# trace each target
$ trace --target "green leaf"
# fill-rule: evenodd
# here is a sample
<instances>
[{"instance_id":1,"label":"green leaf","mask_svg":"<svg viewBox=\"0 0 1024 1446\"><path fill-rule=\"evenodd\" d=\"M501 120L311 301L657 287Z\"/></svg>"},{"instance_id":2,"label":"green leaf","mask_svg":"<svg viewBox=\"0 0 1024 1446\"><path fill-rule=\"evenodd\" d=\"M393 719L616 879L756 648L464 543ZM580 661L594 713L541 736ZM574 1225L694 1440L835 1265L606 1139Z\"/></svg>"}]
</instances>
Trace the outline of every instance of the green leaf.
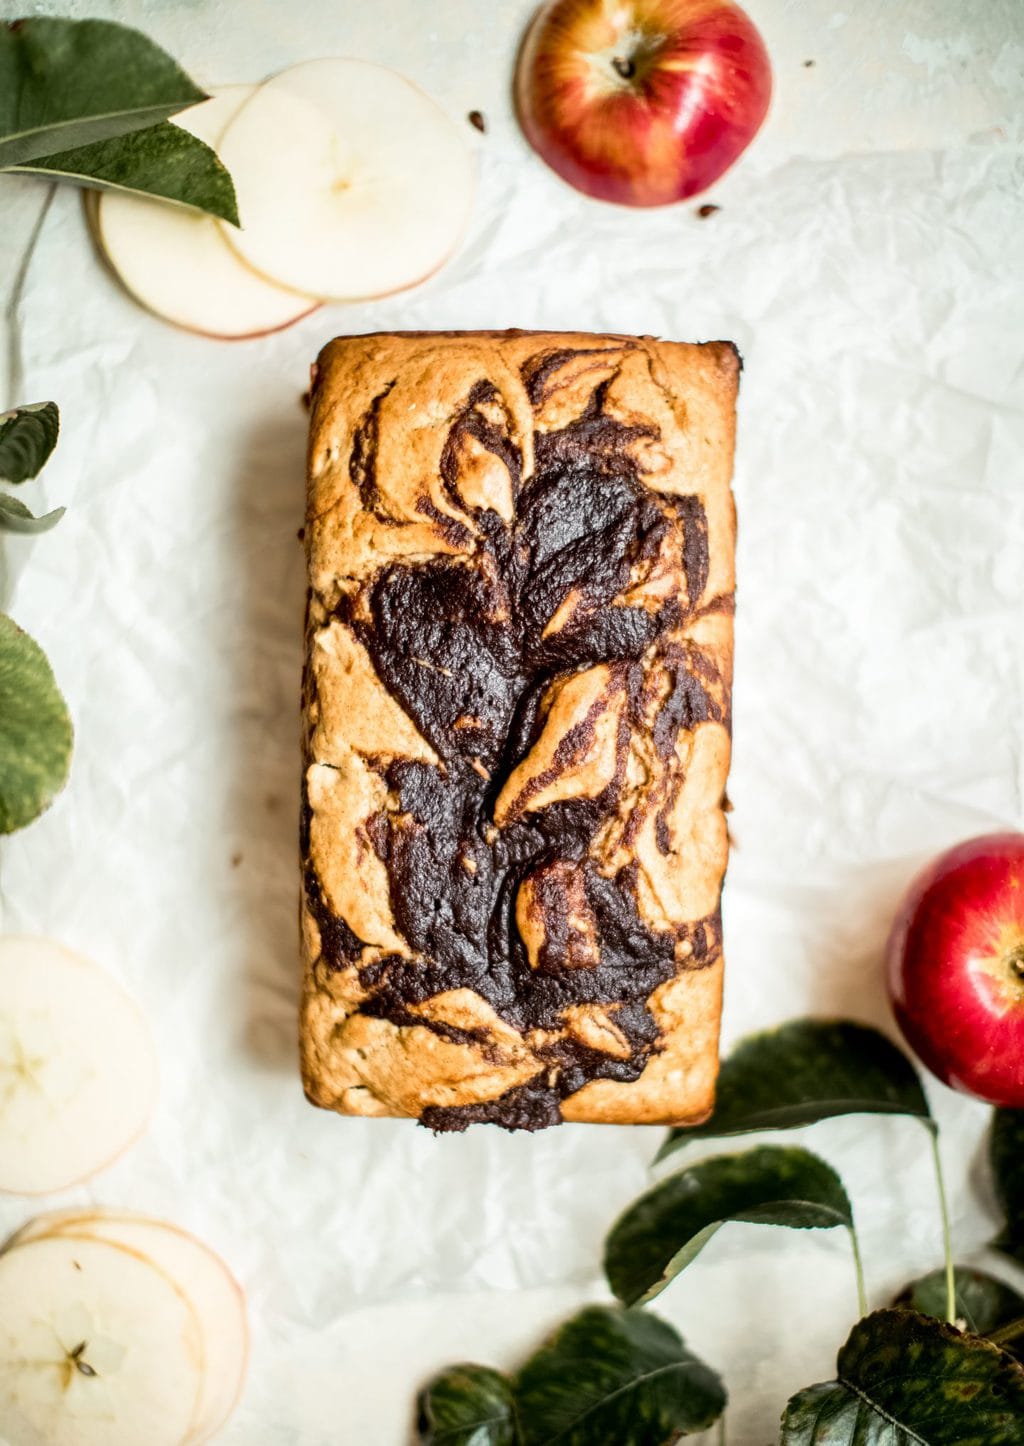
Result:
<instances>
[{"instance_id":1,"label":"green leaf","mask_svg":"<svg viewBox=\"0 0 1024 1446\"><path fill-rule=\"evenodd\" d=\"M709 1427L723 1411L727 1397L718 1375L689 1351L674 1328L649 1313L594 1306L583 1310L559 1329L524 1366L513 1385L523 1446L657 1446Z\"/></svg>"},{"instance_id":2,"label":"green leaf","mask_svg":"<svg viewBox=\"0 0 1024 1446\"><path fill-rule=\"evenodd\" d=\"M918 1117L933 1128L928 1103L916 1071L902 1051L877 1030L845 1020L803 1019L744 1039L722 1065L718 1082L716 1107L711 1119L696 1127L673 1130L656 1158L662 1159L692 1139L798 1127L839 1115L862 1113L901 1114Z\"/></svg>"},{"instance_id":3,"label":"green leaf","mask_svg":"<svg viewBox=\"0 0 1024 1446\"><path fill-rule=\"evenodd\" d=\"M980 1270L959 1266L955 1269L957 1325L973 1334L985 1337L1013 1322L1024 1319L1024 1296L1007 1284ZM908 1307L926 1316L946 1319L946 1279L944 1270L936 1270L913 1282L902 1291L892 1304Z\"/></svg>"},{"instance_id":4,"label":"green leaf","mask_svg":"<svg viewBox=\"0 0 1024 1446\"><path fill-rule=\"evenodd\" d=\"M0 494L0 531L25 534L37 534L45 532L54 526L64 514L66 508L60 507L38 517L34 516L28 507L18 499L6 494Z\"/></svg>"},{"instance_id":5,"label":"green leaf","mask_svg":"<svg viewBox=\"0 0 1024 1446\"><path fill-rule=\"evenodd\" d=\"M66 780L70 763L73 733L68 711L49 664L40 647L8 617L0 613L0 833L10 833L34 820L47 806Z\"/></svg>"},{"instance_id":6,"label":"green leaf","mask_svg":"<svg viewBox=\"0 0 1024 1446\"><path fill-rule=\"evenodd\" d=\"M107 140L154 124L206 97L174 60L140 32L108 21L32 17L0 25L0 169L8 169L61 151Z\"/></svg>"},{"instance_id":7,"label":"green leaf","mask_svg":"<svg viewBox=\"0 0 1024 1446\"><path fill-rule=\"evenodd\" d=\"M1021 1446L1024 1441L1024 1371L1008 1356L990 1344L907 1310L879 1310L857 1324L838 1356L838 1380L804 1390L790 1400L782 1418L781 1446Z\"/></svg>"},{"instance_id":8,"label":"green leaf","mask_svg":"<svg viewBox=\"0 0 1024 1446\"><path fill-rule=\"evenodd\" d=\"M518 1436L515 1422L511 1383L504 1375L490 1368L473 1364L463 1364L450 1367L435 1377L422 1392L419 1399L419 1438L427 1446L517 1446Z\"/></svg>"},{"instance_id":9,"label":"green leaf","mask_svg":"<svg viewBox=\"0 0 1024 1446\"><path fill-rule=\"evenodd\" d=\"M59 153L11 169L18 173L31 173L84 186L145 194L214 215L237 226L239 218L232 179L212 148L173 122L166 122L132 134Z\"/></svg>"},{"instance_id":10,"label":"green leaf","mask_svg":"<svg viewBox=\"0 0 1024 1446\"><path fill-rule=\"evenodd\" d=\"M853 1231L852 1208L839 1176L825 1161L803 1149L766 1146L739 1154L712 1157L664 1180L634 1202L613 1227L606 1242L604 1266L613 1293L628 1306L649 1301L692 1262L715 1233L729 1220L805 1229L844 1226Z\"/></svg>"},{"instance_id":11,"label":"green leaf","mask_svg":"<svg viewBox=\"0 0 1024 1446\"><path fill-rule=\"evenodd\" d=\"M18 484L37 476L55 448L59 433L59 408L52 401L18 407L0 415L0 481Z\"/></svg>"},{"instance_id":12,"label":"green leaf","mask_svg":"<svg viewBox=\"0 0 1024 1446\"><path fill-rule=\"evenodd\" d=\"M996 1248L1024 1265L1024 1111L1001 1109L996 1110L990 1145L990 1157L995 1179L997 1201L1006 1218L1006 1225L994 1243Z\"/></svg>"}]
</instances>

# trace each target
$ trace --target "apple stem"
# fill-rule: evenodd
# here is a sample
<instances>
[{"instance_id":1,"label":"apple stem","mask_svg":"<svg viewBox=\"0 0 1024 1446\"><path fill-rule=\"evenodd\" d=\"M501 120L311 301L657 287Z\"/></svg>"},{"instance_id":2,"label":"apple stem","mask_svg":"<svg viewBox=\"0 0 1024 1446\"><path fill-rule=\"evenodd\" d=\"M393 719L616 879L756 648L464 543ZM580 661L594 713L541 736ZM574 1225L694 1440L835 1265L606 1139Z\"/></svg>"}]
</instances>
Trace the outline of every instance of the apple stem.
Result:
<instances>
[{"instance_id":1,"label":"apple stem","mask_svg":"<svg viewBox=\"0 0 1024 1446\"><path fill-rule=\"evenodd\" d=\"M614 57L611 63L614 70L622 79L627 80L632 79L636 73L636 65L632 59L621 57Z\"/></svg>"},{"instance_id":2,"label":"apple stem","mask_svg":"<svg viewBox=\"0 0 1024 1446\"><path fill-rule=\"evenodd\" d=\"M945 1260L946 1292L946 1318L949 1324L955 1325L957 1317L956 1302L956 1282L952 1251L949 1211L939 1147L938 1127L931 1123L932 1149L938 1192L942 1225Z\"/></svg>"},{"instance_id":3,"label":"apple stem","mask_svg":"<svg viewBox=\"0 0 1024 1446\"><path fill-rule=\"evenodd\" d=\"M849 1231L856 1274L859 1313L861 1318L867 1315L868 1309L863 1262L856 1228L851 1224Z\"/></svg>"},{"instance_id":4,"label":"apple stem","mask_svg":"<svg viewBox=\"0 0 1024 1446\"><path fill-rule=\"evenodd\" d=\"M1024 946L1018 945L1008 954L1007 961L1010 969L1019 979L1024 980Z\"/></svg>"},{"instance_id":5,"label":"apple stem","mask_svg":"<svg viewBox=\"0 0 1024 1446\"><path fill-rule=\"evenodd\" d=\"M725 1414L723 1410L722 1414L718 1419L717 1438L718 1446L726 1446L726 1433Z\"/></svg>"}]
</instances>

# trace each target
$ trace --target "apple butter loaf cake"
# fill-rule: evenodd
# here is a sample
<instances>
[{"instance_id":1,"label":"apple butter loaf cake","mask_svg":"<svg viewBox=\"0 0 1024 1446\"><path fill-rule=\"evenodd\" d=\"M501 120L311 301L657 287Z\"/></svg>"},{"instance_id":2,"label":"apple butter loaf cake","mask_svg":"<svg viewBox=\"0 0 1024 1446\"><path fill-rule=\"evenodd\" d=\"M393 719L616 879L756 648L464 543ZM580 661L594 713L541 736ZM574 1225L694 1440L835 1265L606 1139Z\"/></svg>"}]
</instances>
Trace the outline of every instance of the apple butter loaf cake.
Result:
<instances>
[{"instance_id":1,"label":"apple butter loaf cake","mask_svg":"<svg viewBox=\"0 0 1024 1446\"><path fill-rule=\"evenodd\" d=\"M301 1031L304 1084L313 1103L353 1115L411 1116L439 1132L487 1121L512 1129L537 1129L564 1121L683 1123L702 1120L713 1106L722 972L720 892L728 851L723 802L729 758L735 527L731 483L739 357L729 342L687 345L626 336L513 332L372 334L331 341L314 368L306 536L309 588L304 684L303 947L306 969Z\"/></svg>"}]
</instances>

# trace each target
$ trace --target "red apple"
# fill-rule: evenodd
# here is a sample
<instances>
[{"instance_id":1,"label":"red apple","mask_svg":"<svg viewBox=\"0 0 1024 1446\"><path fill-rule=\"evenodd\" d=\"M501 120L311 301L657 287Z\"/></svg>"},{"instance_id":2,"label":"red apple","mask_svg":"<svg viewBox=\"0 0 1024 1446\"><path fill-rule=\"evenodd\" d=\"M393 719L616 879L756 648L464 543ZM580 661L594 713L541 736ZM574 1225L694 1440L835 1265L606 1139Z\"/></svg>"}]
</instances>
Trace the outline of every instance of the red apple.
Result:
<instances>
[{"instance_id":1,"label":"red apple","mask_svg":"<svg viewBox=\"0 0 1024 1446\"><path fill-rule=\"evenodd\" d=\"M682 200L707 188L739 157L763 123L771 95L771 68L763 41L744 11L727 0L551 0L535 16L521 50L516 75L516 104L526 137L546 162L566 181L592 197L634 206L654 206Z\"/></svg>"},{"instance_id":2,"label":"red apple","mask_svg":"<svg viewBox=\"0 0 1024 1446\"><path fill-rule=\"evenodd\" d=\"M1000 1106L1024 1110L1024 834L1006 833L971 839L940 856L915 880L903 902L889 940L887 955L889 993L898 1023L921 1061L946 1084Z\"/></svg>"}]
</instances>

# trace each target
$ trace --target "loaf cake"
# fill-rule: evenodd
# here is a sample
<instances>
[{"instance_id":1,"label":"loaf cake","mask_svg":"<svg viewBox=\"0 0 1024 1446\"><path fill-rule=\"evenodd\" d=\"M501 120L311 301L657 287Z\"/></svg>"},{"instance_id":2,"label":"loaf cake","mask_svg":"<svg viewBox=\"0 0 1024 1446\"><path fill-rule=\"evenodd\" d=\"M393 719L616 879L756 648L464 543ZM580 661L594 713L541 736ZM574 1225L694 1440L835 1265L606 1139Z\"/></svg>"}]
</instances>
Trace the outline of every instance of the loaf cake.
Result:
<instances>
[{"instance_id":1,"label":"loaf cake","mask_svg":"<svg viewBox=\"0 0 1024 1446\"><path fill-rule=\"evenodd\" d=\"M538 1129L564 1121L691 1124L713 1108L722 977L720 894L728 850L724 792L729 761L735 518L730 487L739 356L729 342L688 345L627 336L514 332L369 334L331 341L314 367L306 529L309 587L304 683L302 1071L313 1103L351 1115L414 1117L438 1132L487 1121L512 1129Z\"/></svg>"}]
</instances>

